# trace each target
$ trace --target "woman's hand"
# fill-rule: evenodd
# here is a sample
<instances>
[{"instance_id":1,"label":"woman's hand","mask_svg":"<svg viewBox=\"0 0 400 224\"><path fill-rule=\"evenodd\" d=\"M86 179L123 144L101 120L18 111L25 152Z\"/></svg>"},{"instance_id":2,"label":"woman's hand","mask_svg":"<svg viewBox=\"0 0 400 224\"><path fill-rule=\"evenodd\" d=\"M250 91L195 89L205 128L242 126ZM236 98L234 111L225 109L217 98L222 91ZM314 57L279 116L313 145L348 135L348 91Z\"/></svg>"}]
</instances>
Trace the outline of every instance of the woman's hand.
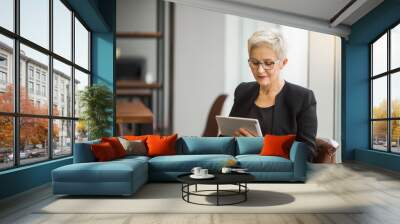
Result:
<instances>
[{"instance_id":1,"label":"woman's hand","mask_svg":"<svg viewBox=\"0 0 400 224\"><path fill-rule=\"evenodd\" d=\"M234 136L237 137L256 137L257 135L258 134L248 129L244 128L240 128L234 132Z\"/></svg>"}]
</instances>

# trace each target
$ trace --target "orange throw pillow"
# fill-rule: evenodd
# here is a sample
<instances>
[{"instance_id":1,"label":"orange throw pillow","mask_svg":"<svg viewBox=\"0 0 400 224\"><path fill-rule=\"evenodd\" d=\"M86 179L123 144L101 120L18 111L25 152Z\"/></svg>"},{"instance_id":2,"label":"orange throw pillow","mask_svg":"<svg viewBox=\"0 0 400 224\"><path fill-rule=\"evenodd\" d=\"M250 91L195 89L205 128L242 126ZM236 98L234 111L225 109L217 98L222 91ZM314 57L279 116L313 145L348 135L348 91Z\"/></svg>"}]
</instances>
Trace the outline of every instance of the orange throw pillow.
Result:
<instances>
[{"instance_id":1,"label":"orange throw pillow","mask_svg":"<svg viewBox=\"0 0 400 224\"><path fill-rule=\"evenodd\" d=\"M176 153L176 148L177 134L176 134L169 136L149 135L146 141L148 149L148 156L155 157L153 156L170 155L175 155Z\"/></svg>"},{"instance_id":2,"label":"orange throw pillow","mask_svg":"<svg viewBox=\"0 0 400 224\"><path fill-rule=\"evenodd\" d=\"M123 138L125 138L127 140L131 141L140 140L144 142L145 142L149 135L145 135L137 136L132 135L130 136L123 136Z\"/></svg>"},{"instance_id":3,"label":"orange throw pillow","mask_svg":"<svg viewBox=\"0 0 400 224\"><path fill-rule=\"evenodd\" d=\"M91 145L91 149L97 161L101 161L99 162L105 161L109 161L117 158L117 155L116 157L115 152L110 143L106 142L104 142L97 144L93 144Z\"/></svg>"},{"instance_id":4,"label":"orange throw pillow","mask_svg":"<svg viewBox=\"0 0 400 224\"><path fill-rule=\"evenodd\" d=\"M263 147L260 153L260 155L265 156L278 156L283 157L287 159L289 159L290 151L290 149L296 137L296 135L280 135L282 136L274 135L268 135L268 134L264 136L264 142Z\"/></svg>"},{"instance_id":5,"label":"orange throw pillow","mask_svg":"<svg viewBox=\"0 0 400 224\"><path fill-rule=\"evenodd\" d=\"M114 137L103 137L101 140L101 142L107 142L111 145L114 150L115 154L117 157L118 158L125 157L126 155L126 151L123 147L121 143L119 142L118 138Z\"/></svg>"}]
</instances>

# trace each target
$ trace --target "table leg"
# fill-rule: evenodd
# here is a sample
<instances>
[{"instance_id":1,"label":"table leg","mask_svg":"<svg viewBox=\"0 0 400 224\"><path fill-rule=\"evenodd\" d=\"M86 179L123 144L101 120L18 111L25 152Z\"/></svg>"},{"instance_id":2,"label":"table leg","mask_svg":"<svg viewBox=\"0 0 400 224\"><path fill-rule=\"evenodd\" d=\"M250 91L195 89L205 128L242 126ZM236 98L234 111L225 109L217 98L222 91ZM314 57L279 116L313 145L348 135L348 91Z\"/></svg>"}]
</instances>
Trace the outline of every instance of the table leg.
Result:
<instances>
[{"instance_id":1,"label":"table leg","mask_svg":"<svg viewBox=\"0 0 400 224\"><path fill-rule=\"evenodd\" d=\"M245 201L247 201L247 194L248 190L247 187L247 183L245 183Z\"/></svg>"},{"instance_id":2,"label":"table leg","mask_svg":"<svg viewBox=\"0 0 400 224\"><path fill-rule=\"evenodd\" d=\"M197 192L198 191L197 184L195 184L195 192Z\"/></svg>"},{"instance_id":3,"label":"table leg","mask_svg":"<svg viewBox=\"0 0 400 224\"><path fill-rule=\"evenodd\" d=\"M189 202L190 188L190 184L188 184L187 187L187 193L188 191L187 196L187 201Z\"/></svg>"},{"instance_id":4,"label":"table leg","mask_svg":"<svg viewBox=\"0 0 400 224\"><path fill-rule=\"evenodd\" d=\"M217 184L217 206L219 206L219 184Z\"/></svg>"}]
</instances>

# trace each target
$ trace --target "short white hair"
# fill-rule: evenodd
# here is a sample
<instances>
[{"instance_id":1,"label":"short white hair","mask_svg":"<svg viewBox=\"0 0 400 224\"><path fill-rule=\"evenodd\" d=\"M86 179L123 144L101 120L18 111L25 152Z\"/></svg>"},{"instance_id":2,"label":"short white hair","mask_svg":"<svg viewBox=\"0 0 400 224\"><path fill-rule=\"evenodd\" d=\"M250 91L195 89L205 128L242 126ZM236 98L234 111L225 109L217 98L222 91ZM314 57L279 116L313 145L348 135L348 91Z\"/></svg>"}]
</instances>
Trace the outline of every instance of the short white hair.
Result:
<instances>
[{"instance_id":1,"label":"short white hair","mask_svg":"<svg viewBox=\"0 0 400 224\"><path fill-rule=\"evenodd\" d=\"M248 48L249 56L252 49L258 47L262 45L265 45L271 49L277 54L278 58L278 59L282 59L286 58L287 50L286 43L282 34L277 30L272 29L267 31L266 30L258 31L252 34L252 35L248 40Z\"/></svg>"}]
</instances>

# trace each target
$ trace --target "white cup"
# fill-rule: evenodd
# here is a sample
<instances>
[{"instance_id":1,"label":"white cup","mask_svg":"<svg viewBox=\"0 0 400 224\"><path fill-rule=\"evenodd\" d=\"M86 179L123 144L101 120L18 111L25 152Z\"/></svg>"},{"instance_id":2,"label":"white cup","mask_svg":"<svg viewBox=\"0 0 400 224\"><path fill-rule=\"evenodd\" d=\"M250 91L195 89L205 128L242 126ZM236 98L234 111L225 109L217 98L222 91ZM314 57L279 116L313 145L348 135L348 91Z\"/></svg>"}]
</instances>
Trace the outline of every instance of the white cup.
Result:
<instances>
[{"instance_id":1,"label":"white cup","mask_svg":"<svg viewBox=\"0 0 400 224\"><path fill-rule=\"evenodd\" d=\"M224 173L229 173L233 170L231 168L227 167L222 167L222 168L221 172Z\"/></svg>"},{"instance_id":2,"label":"white cup","mask_svg":"<svg viewBox=\"0 0 400 224\"><path fill-rule=\"evenodd\" d=\"M200 172L200 176L207 176L208 174L208 169L201 169Z\"/></svg>"},{"instance_id":3,"label":"white cup","mask_svg":"<svg viewBox=\"0 0 400 224\"><path fill-rule=\"evenodd\" d=\"M202 167L196 167L192 168L191 172L195 175L199 176L200 175L201 175L200 171L202 170Z\"/></svg>"}]
</instances>

